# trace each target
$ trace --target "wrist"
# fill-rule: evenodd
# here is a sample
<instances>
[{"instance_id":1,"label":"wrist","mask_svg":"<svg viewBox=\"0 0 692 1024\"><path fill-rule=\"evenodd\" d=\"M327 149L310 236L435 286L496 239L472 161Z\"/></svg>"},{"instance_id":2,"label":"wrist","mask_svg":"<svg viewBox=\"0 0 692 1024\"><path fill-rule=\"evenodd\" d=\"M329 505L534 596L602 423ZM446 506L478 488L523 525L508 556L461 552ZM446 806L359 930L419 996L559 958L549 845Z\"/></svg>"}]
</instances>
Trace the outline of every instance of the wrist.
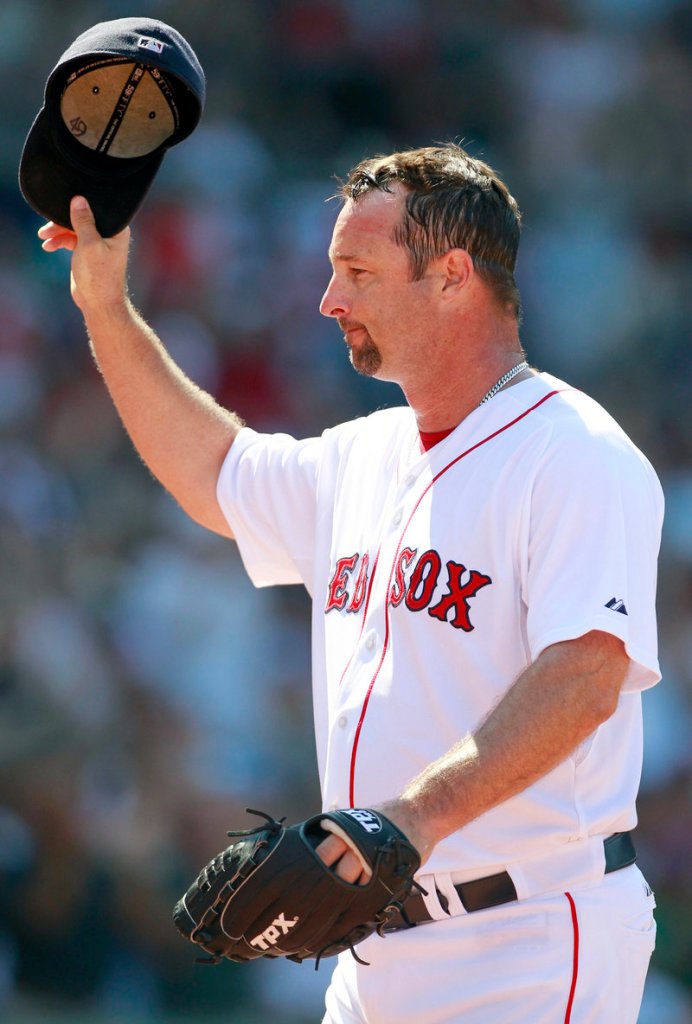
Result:
<instances>
[{"instance_id":1,"label":"wrist","mask_svg":"<svg viewBox=\"0 0 692 1024\"><path fill-rule=\"evenodd\" d=\"M136 319L137 314L127 294L123 294L119 298L108 301L102 301L84 302L79 305L85 322L90 332L101 327L123 325L131 323Z\"/></svg>"},{"instance_id":2,"label":"wrist","mask_svg":"<svg viewBox=\"0 0 692 1024\"><path fill-rule=\"evenodd\" d=\"M380 811L398 827L417 850L421 858L421 864L425 863L430 856L435 846L443 836L432 827L430 822L415 802L403 796L375 808Z\"/></svg>"}]
</instances>

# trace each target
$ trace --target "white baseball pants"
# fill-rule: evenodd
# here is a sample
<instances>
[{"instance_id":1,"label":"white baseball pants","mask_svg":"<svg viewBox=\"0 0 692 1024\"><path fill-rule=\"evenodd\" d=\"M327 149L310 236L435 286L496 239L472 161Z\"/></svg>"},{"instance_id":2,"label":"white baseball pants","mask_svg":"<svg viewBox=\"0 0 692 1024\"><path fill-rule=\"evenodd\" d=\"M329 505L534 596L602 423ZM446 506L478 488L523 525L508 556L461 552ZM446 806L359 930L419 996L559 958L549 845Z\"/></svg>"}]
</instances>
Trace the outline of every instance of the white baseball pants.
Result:
<instances>
[{"instance_id":1,"label":"white baseball pants","mask_svg":"<svg viewBox=\"0 0 692 1024\"><path fill-rule=\"evenodd\" d=\"M357 946L357 954L371 966L360 966L348 951L340 955L326 997L326 1013L322 1024L617 1024L636 1024L648 965L655 944L654 897L636 865L608 874L596 885L560 895L527 900L425 924L383 937L374 936Z\"/></svg>"}]
</instances>

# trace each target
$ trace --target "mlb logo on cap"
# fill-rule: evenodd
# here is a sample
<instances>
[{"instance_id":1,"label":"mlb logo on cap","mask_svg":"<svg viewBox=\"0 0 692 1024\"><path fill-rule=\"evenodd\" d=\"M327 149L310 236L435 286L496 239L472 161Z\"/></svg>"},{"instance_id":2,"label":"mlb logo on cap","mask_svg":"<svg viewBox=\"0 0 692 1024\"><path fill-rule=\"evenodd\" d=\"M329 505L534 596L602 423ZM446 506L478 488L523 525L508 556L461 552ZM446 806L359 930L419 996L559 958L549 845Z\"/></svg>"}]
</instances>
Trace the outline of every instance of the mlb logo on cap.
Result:
<instances>
[{"instance_id":1,"label":"mlb logo on cap","mask_svg":"<svg viewBox=\"0 0 692 1024\"><path fill-rule=\"evenodd\" d=\"M36 213L70 228L69 203L74 194L86 195L94 214L98 231L107 238L125 228L139 208L168 149L190 135L201 117L205 96L205 75L193 50L179 32L164 23L146 18L126 18L97 24L79 36L58 61L46 84L44 103L26 139L20 163L19 181L23 196Z\"/></svg>"},{"instance_id":2,"label":"mlb logo on cap","mask_svg":"<svg viewBox=\"0 0 692 1024\"><path fill-rule=\"evenodd\" d=\"M157 40L150 38L143 37L138 40L138 47L149 49L157 53L162 53L164 44Z\"/></svg>"}]
</instances>

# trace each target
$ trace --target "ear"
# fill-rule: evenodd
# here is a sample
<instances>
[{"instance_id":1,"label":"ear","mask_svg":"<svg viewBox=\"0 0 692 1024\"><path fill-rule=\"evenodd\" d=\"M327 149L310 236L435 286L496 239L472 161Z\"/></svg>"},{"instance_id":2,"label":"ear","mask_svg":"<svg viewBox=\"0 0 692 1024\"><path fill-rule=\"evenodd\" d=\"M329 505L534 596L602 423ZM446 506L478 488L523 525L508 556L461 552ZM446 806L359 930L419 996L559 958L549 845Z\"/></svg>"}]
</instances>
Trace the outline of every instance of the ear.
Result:
<instances>
[{"instance_id":1,"label":"ear","mask_svg":"<svg viewBox=\"0 0 692 1024\"><path fill-rule=\"evenodd\" d=\"M473 262L468 252L461 248L454 248L445 253L440 259L440 271L443 277L443 287L444 298L453 299L469 284L474 273Z\"/></svg>"}]
</instances>

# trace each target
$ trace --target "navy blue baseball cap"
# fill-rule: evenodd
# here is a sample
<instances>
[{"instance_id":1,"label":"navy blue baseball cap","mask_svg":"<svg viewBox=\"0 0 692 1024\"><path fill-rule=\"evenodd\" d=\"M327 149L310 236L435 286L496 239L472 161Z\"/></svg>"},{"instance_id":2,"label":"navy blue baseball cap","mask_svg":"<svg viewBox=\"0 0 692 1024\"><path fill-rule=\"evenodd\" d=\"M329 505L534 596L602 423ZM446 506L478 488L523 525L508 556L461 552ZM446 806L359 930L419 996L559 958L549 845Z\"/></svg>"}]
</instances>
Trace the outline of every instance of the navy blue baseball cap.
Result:
<instances>
[{"instance_id":1,"label":"navy blue baseball cap","mask_svg":"<svg viewBox=\"0 0 692 1024\"><path fill-rule=\"evenodd\" d=\"M205 102L205 76L198 59L188 42L173 28L155 19L131 17L96 24L80 35L63 54L47 80L44 102L25 141L19 168L20 189L28 204L39 214L63 226L71 227L69 207L73 195L84 195L90 203L99 233L108 238L123 229L131 220L144 199L167 150L190 135L199 122Z\"/></svg>"}]
</instances>

